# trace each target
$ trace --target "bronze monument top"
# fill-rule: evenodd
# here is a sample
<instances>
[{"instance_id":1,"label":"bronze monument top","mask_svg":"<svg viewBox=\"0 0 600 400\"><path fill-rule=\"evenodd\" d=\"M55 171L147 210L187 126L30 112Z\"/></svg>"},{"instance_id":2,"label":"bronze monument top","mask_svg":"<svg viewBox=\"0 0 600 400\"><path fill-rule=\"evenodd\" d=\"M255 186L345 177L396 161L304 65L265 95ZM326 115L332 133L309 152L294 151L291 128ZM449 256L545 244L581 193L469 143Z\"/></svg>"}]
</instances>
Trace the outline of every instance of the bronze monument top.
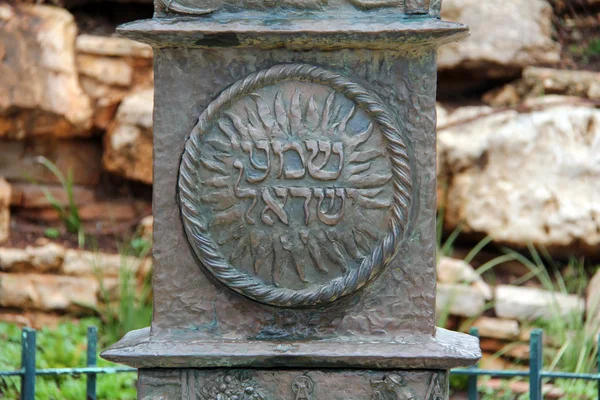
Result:
<instances>
[{"instance_id":1,"label":"bronze monument top","mask_svg":"<svg viewBox=\"0 0 600 400\"><path fill-rule=\"evenodd\" d=\"M441 0L155 0L155 18L122 25L118 32L155 47L154 174L154 314L151 328L133 332L102 354L105 358L143 368L205 368L214 370L175 372L185 390L197 384L201 399L219 399L217 388L207 389L213 379L235 394L242 383L251 384L246 374L229 375L218 368L348 368L405 370L386 381L378 372L340 374L340 391L358 375L362 393L350 398L323 394L320 400L368 399L409 384L434 400L448 375L438 371L471 364L480 357L476 338L435 328L436 198L435 100L436 92L436 47L469 34L466 26L439 20ZM281 374L267 371L254 376L273 393L267 400L281 400L274 375L283 377L296 399L310 399L310 393L325 393L325 387L292 370ZM166 383L156 383L163 371L147 372L149 393ZM430 372L405 371L426 368Z\"/></svg>"},{"instance_id":2,"label":"bronze monument top","mask_svg":"<svg viewBox=\"0 0 600 400\"><path fill-rule=\"evenodd\" d=\"M120 26L118 32L127 37L159 47L218 48L260 48L267 49L288 48L294 50L319 49L340 49L363 48L412 52L423 52L430 48L458 40L468 35L468 28L464 25L439 20L440 0L430 0L250 0L243 1L231 0L221 1L213 0L155 0L156 13L154 19L138 21Z\"/></svg>"},{"instance_id":3,"label":"bronze monument top","mask_svg":"<svg viewBox=\"0 0 600 400\"><path fill-rule=\"evenodd\" d=\"M244 10L257 10L269 12L294 11L302 10L307 11L328 11L337 12L353 8L364 10L382 9L389 8L408 15L422 15L439 16L441 0L155 0L156 17L179 16L203 16L221 12L236 12Z\"/></svg>"}]
</instances>

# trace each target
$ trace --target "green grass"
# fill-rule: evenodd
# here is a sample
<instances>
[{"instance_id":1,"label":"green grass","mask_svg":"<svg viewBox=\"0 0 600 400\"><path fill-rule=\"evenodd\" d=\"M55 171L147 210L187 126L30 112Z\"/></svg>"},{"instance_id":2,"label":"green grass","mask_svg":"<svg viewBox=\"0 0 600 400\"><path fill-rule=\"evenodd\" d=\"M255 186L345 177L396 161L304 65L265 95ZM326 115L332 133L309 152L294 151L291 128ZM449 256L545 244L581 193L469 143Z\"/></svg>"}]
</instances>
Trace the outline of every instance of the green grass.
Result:
<instances>
[{"instance_id":1,"label":"green grass","mask_svg":"<svg viewBox=\"0 0 600 400\"><path fill-rule=\"evenodd\" d=\"M137 257L140 261L146 258L151 252L151 243L145 239L136 236L129 241L118 245L120 257L119 275L116 288L110 288L107 281L102 274L103 265L93 265L94 272L100 287L100 298L99 307L92 309L101 320L101 333L109 342L113 343L117 341L130 331L149 326L151 321L153 309L152 302L151 274L149 273L142 277L137 272L135 266L130 263L130 256ZM119 293L115 296L114 289Z\"/></svg>"},{"instance_id":2,"label":"green grass","mask_svg":"<svg viewBox=\"0 0 600 400\"><path fill-rule=\"evenodd\" d=\"M60 219L68 232L77 234L79 247L82 248L85 244L85 234L82 222L80 217L78 208L74 198L74 183L73 170L69 169L66 177L57 166L44 156L38 156L36 161L50 171L60 183L63 189L67 194L67 204L66 206L56 199L48 189L44 186L40 186L46 198L54 209L58 212ZM45 234L51 238L56 238L58 231L47 229Z\"/></svg>"},{"instance_id":3,"label":"green grass","mask_svg":"<svg viewBox=\"0 0 600 400\"><path fill-rule=\"evenodd\" d=\"M67 368L80 367L85 366L87 326L96 325L99 330L99 349L105 348L118 340L129 331L149 326L152 314L152 294L149 273L142 279L137 275L135 269L128 262L127 256L135 256L141 260L148 256L151 250L151 243L143 238L135 237L133 239L118 246L121 259L118 281L118 297L113 296L102 273L102 265L93 265L100 287L100 305L93 310L97 317L85 319L75 323L69 321L62 323L55 329L44 328L37 333L37 368ZM85 377L81 376L77 377L64 375L55 377L37 377L36 382L36 400L65 400L85 398ZM136 375L131 372L122 374L98 375L97 399L124 400L136 398L135 383ZM0 370L15 370L20 368L21 358L21 329L14 325L0 323ZM19 399L19 378L0 379L0 399ZM99 360L99 367L116 366L106 361Z\"/></svg>"},{"instance_id":4,"label":"green grass","mask_svg":"<svg viewBox=\"0 0 600 400\"><path fill-rule=\"evenodd\" d=\"M587 317L584 309L565 316L560 313L560 305L556 301L552 306L554 318L521 323L523 329L538 327L544 329L545 338L555 346L544 346L544 369L548 371L557 371L579 373L597 373L598 348L597 335L600 330L600 323L596 320ZM527 255L508 248L502 249L503 254L484 263L475 270L479 274L494 278L494 268L506 262L515 261L525 266L530 271L510 284L518 286L535 279L543 289L557 293L572 294L584 297L590 277L598 268L586 264L584 259L572 258L565 262L559 262L553 259L545 249L537 249L533 246L529 246ZM597 399L597 383L591 381L571 380L562 379L551 382L557 387L564 390L568 399ZM461 230L460 225L443 240L441 221L437 223L437 240L438 258L444 256L452 256L453 251ZM483 377L480 381L481 398L485 400L508 399L527 400L529 394L517 395L508 390L510 379L505 382L504 389L500 391L485 389ZM464 259L469 264L492 240L487 236L474 246ZM464 390L466 386L466 378L461 376L452 376L451 387L456 390ZM438 326L445 326L449 318L450 304L446 306L437 316ZM472 319L463 319L458 330L465 332L469 329ZM495 355L499 357L516 343L511 343ZM493 307L493 302L487 302L486 310Z\"/></svg>"},{"instance_id":5,"label":"green grass","mask_svg":"<svg viewBox=\"0 0 600 400\"><path fill-rule=\"evenodd\" d=\"M120 297L117 301L113 301L110 294L101 278L99 278L102 301L102 304L97 311L102 321L102 328L104 335L114 342L124 336L127 332L149 326L152 318L152 295L150 279L150 275L146 276L141 285L138 285L136 276L131 266L127 265L123 257L123 265L120 269L118 288Z\"/></svg>"},{"instance_id":6,"label":"green grass","mask_svg":"<svg viewBox=\"0 0 600 400\"><path fill-rule=\"evenodd\" d=\"M530 323L522 322L521 327L525 329L534 327L543 329L545 338L544 355L544 370L578 373L597 373L598 348L597 335L600 327L597 320L586 318L586 310L579 310L566 315L560 312L560 305L556 299L551 306L553 318L541 319ZM504 249L505 255L511 257L526 266L530 272L512 284L520 285L531 279L536 279L543 289L556 293L567 294L575 294L583 297L589 282L591 268L587 266L584 259L571 258L565 263L560 263L554 260L547 251L530 246L528 257L511 249ZM597 399L597 383L590 381L560 379L552 382L557 387L565 391L567 399ZM484 394L481 399L488 400L501 398L522 400L529 399L528 395L517 396L509 391L501 396L497 393ZM506 348L500 351L495 355L500 356L513 344L508 344Z\"/></svg>"},{"instance_id":7,"label":"green grass","mask_svg":"<svg viewBox=\"0 0 600 400\"><path fill-rule=\"evenodd\" d=\"M85 366L87 327L93 325L100 326L100 320L92 318L73 323L69 321L62 323L54 329L44 328L37 332L37 347L36 368L69 368ZM38 377L36 381L36 400L60 400L85 399L85 376L64 376ZM98 375L97 384L98 399L117 400L127 400L136 398L135 384L136 375L132 373L119 373L121 374ZM21 356L21 328L12 324L0 323L0 342L2 346L0 353L0 370L15 370L20 368ZM8 400L19 400L19 378L0 379L0 398ZM117 366L99 358L98 365L102 367ZM98 348L103 348L108 344L106 338L101 336Z\"/></svg>"}]
</instances>

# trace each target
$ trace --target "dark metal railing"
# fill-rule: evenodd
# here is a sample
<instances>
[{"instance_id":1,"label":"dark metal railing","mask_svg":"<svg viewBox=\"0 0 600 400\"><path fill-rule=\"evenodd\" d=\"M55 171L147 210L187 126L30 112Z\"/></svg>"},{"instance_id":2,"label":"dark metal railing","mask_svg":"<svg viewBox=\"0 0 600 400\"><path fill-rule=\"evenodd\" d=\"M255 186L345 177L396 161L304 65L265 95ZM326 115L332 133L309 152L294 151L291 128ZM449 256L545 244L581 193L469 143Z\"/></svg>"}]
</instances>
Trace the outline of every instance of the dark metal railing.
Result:
<instances>
[{"instance_id":1,"label":"dark metal railing","mask_svg":"<svg viewBox=\"0 0 600 400\"><path fill-rule=\"evenodd\" d=\"M97 374L132 373L137 369L126 367L97 367L97 327L89 327L87 334L87 354L85 367L67 368L36 369L36 333L34 329L26 328L22 329L22 350L21 369L13 371L0 371L0 378L20 376L20 391L22 400L35 400L35 381L37 376L80 375L86 375L86 399L91 400L96 400ZM543 400L542 385L543 379L553 380L558 379L592 380L598 382L598 399L600 400L600 373L571 373L543 371L543 330L537 329L530 334L530 365L528 370L491 370L481 369L477 366L451 370L452 375L468 376L468 400L475 400L479 399L478 388L478 377L483 376L506 378L513 378L518 377L529 378L529 400ZM471 334L478 336L477 329L472 329ZM600 369L600 355L598 356L598 364Z\"/></svg>"},{"instance_id":2,"label":"dark metal railing","mask_svg":"<svg viewBox=\"0 0 600 400\"><path fill-rule=\"evenodd\" d=\"M79 375L86 375L86 399L91 400L96 400L96 386L98 374L130 373L138 371L136 369L127 367L101 368L97 366L97 327L88 327L87 336L87 354L85 367L65 368L36 369L36 330L29 328L24 328L22 331L21 349L22 355L21 360L21 369L13 371L0 371L0 380L4 377L21 376L21 381L20 388L21 400L35 400L35 380L36 376Z\"/></svg>"}]
</instances>

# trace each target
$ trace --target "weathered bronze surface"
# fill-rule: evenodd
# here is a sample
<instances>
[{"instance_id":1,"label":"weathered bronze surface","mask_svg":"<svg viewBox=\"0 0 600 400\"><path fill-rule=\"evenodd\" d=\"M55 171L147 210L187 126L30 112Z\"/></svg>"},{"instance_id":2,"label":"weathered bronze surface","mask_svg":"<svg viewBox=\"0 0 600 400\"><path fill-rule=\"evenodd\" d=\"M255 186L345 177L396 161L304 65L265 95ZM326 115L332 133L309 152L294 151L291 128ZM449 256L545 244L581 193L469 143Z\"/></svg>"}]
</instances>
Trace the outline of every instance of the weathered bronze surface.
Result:
<instances>
[{"instance_id":1,"label":"weathered bronze surface","mask_svg":"<svg viewBox=\"0 0 600 400\"><path fill-rule=\"evenodd\" d=\"M361 10L378 9L393 9L400 13L411 15L429 15L438 16L441 5L441 0L155 0L156 17L181 16L203 16L221 12L236 12L254 10L272 13L283 11L316 11L325 12L329 11L337 12L357 9Z\"/></svg>"},{"instance_id":2,"label":"weathered bronze surface","mask_svg":"<svg viewBox=\"0 0 600 400\"><path fill-rule=\"evenodd\" d=\"M307 64L284 64L257 72L233 84L208 106L202 114L187 143L180 168L179 189L183 220L187 235L198 258L209 271L226 286L262 303L292 307L321 305L357 291L379 274L395 251L404 231L411 201L412 180L408 150L392 116L379 99L359 85L336 73Z\"/></svg>"},{"instance_id":3,"label":"weathered bronze surface","mask_svg":"<svg viewBox=\"0 0 600 400\"><path fill-rule=\"evenodd\" d=\"M476 338L435 328L435 229L436 195L435 134L436 46L465 36L467 27L438 20L440 0L223 0L156 0L156 18L121 26L122 34L152 44L155 49L154 173L154 316L151 328L133 332L102 354L107 359L140 367L140 398L197 399L447 399L447 369L471 364L481 357Z\"/></svg>"},{"instance_id":4,"label":"weathered bronze surface","mask_svg":"<svg viewBox=\"0 0 600 400\"><path fill-rule=\"evenodd\" d=\"M215 399L224 400L316 400L320 399L341 400L440 400L448 398L447 371L397 371L307 370L220 370L174 369L167 372L163 370L144 370L140 372L139 383L140 398L144 400L159 399L211 400Z\"/></svg>"}]
</instances>

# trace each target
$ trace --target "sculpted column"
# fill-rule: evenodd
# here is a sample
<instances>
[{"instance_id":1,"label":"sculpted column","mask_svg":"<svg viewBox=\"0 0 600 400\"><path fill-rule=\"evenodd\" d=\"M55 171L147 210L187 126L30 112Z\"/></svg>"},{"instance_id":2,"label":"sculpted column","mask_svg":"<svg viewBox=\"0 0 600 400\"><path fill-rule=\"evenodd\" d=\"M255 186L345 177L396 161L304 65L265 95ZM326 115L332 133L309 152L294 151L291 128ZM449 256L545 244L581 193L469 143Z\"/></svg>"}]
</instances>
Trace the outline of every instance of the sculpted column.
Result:
<instances>
[{"instance_id":1,"label":"sculpted column","mask_svg":"<svg viewBox=\"0 0 600 400\"><path fill-rule=\"evenodd\" d=\"M155 18L120 26L120 34L151 44L155 50L154 172L154 315L151 328L132 332L102 354L107 359L139 368L139 399L266 400L355 400L448 399L448 369L472 364L481 356L476 338L435 328L435 250L436 181L435 132L436 47L467 35L467 27L438 20L440 0L155 0Z\"/></svg>"}]
</instances>

